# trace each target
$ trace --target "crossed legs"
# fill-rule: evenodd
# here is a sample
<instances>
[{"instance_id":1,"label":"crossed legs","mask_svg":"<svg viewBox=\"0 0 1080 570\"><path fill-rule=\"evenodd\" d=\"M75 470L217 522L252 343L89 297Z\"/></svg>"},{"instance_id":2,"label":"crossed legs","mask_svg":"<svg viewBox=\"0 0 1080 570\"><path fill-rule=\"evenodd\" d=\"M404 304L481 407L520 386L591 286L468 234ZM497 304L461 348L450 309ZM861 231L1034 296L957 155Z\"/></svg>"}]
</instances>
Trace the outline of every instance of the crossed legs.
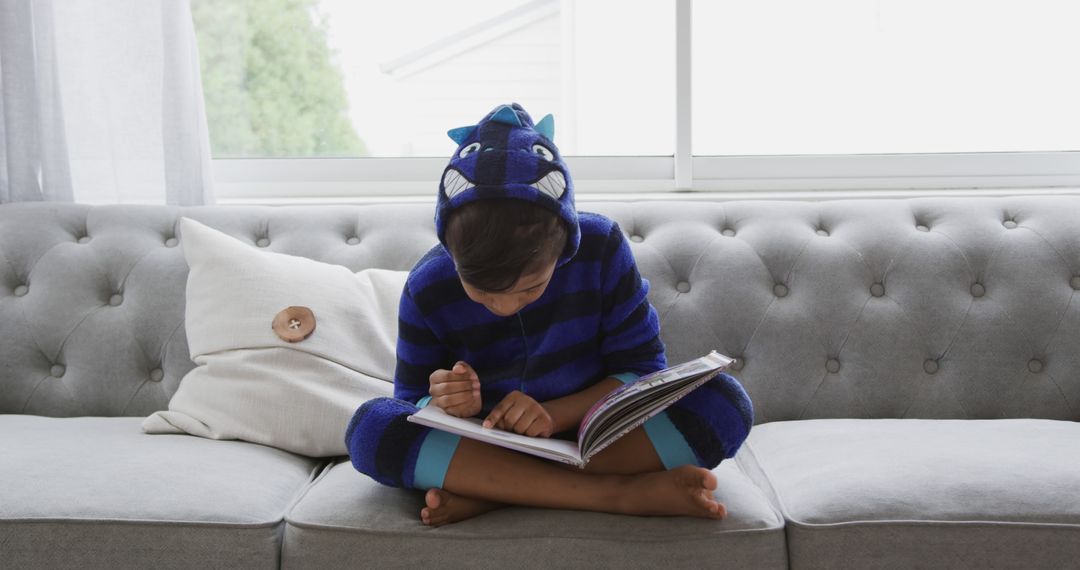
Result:
<instances>
[{"instance_id":1,"label":"crossed legs","mask_svg":"<svg viewBox=\"0 0 1080 570\"><path fill-rule=\"evenodd\" d=\"M584 510L637 515L685 515L717 519L727 515L724 506L715 500L712 493L718 482L709 470L687 464L667 471L644 429L637 428L592 458L584 469L543 460L465 438L461 439L446 471L442 487L427 490L421 518L425 525L438 526L462 520L508 505Z\"/></svg>"}]
</instances>

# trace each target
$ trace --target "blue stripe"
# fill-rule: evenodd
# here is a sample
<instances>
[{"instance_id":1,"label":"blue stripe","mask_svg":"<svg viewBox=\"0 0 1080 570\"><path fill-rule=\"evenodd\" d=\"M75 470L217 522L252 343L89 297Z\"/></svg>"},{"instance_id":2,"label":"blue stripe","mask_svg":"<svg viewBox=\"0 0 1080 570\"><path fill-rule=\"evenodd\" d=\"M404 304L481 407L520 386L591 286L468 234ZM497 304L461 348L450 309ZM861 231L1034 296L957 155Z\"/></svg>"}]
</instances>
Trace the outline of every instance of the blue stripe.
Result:
<instances>
[{"instance_id":1,"label":"blue stripe","mask_svg":"<svg viewBox=\"0 0 1080 570\"><path fill-rule=\"evenodd\" d=\"M596 337L595 332L599 314L594 313L550 325L546 330L536 335L529 336L527 340L529 347L536 347L536 356L553 353L568 347L585 342L592 342Z\"/></svg>"},{"instance_id":2,"label":"blue stripe","mask_svg":"<svg viewBox=\"0 0 1080 570\"><path fill-rule=\"evenodd\" d=\"M411 342L399 335L397 345L397 350L399 355L408 355L408 359L409 363L417 366L441 364L446 358L446 350L444 346L440 345L418 345Z\"/></svg>"},{"instance_id":3,"label":"blue stripe","mask_svg":"<svg viewBox=\"0 0 1080 570\"><path fill-rule=\"evenodd\" d=\"M671 421L666 412L661 412L644 423L645 431L667 471L686 464L699 465L696 457L686 440Z\"/></svg>"},{"instance_id":4,"label":"blue stripe","mask_svg":"<svg viewBox=\"0 0 1080 570\"><path fill-rule=\"evenodd\" d=\"M644 286L639 288L624 302L612 308L608 314L604 315L602 329L606 332L614 329L624 322L642 303L648 303L646 290Z\"/></svg>"},{"instance_id":5,"label":"blue stripe","mask_svg":"<svg viewBox=\"0 0 1080 570\"><path fill-rule=\"evenodd\" d=\"M421 398L416 404L417 408L423 408L427 406L430 402L433 397L429 395Z\"/></svg>"},{"instance_id":6,"label":"blue stripe","mask_svg":"<svg viewBox=\"0 0 1080 570\"><path fill-rule=\"evenodd\" d=\"M413 488L419 489L442 488L445 476L452 458L460 441L459 436L431 428L419 451L414 469Z\"/></svg>"}]
</instances>

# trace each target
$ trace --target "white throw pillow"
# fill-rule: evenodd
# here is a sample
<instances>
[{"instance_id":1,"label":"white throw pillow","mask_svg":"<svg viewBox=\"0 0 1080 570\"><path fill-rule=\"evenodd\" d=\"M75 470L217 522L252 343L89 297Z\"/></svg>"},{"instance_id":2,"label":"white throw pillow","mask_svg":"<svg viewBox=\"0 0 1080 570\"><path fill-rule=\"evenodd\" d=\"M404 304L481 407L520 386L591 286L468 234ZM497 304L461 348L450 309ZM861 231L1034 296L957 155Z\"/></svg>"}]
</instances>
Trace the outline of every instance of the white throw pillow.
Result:
<instances>
[{"instance_id":1,"label":"white throw pillow","mask_svg":"<svg viewBox=\"0 0 1080 570\"><path fill-rule=\"evenodd\" d=\"M369 398L392 395L398 304L408 272L370 269L355 274L343 266L322 263L306 258L259 250L225 234L187 218L180 219L181 245L190 270L187 282L185 324L191 358L198 365L183 378L167 409L146 418L141 426L146 433L184 433L214 439L237 439L266 445L313 457L345 455L344 431L354 410ZM314 318L314 329L305 339L288 343L271 328L277 314L291 307L306 307ZM300 321L294 318L290 328L298 329Z\"/></svg>"}]
</instances>

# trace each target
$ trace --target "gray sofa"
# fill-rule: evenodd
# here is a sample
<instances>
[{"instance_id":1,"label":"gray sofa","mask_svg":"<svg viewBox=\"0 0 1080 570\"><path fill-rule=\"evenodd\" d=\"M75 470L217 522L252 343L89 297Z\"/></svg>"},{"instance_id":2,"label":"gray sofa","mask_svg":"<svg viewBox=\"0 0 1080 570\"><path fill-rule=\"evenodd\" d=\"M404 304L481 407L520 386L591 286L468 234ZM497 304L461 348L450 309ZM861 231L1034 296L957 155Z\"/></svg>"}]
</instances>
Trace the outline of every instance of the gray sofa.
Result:
<instances>
[{"instance_id":1,"label":"gray sofa","mask_svg":"<svg viewBox=\"0 0 1080 570\"><path fill-rule=\"evenodd\" d=\"M689 202L583 203L580 208L612 216L628 235L661 321L670 361L679 362L715 349L738 358L734 371L755 401L757 425L737 457L716 469L729 517L721 522L512 508L434 530L419 523L420 493L381 487L355 472L346 458L313 459L255 444L140 432L142 417L163 408L191 368L183 322L186 265L174 231L180 214L266 248L350 267L408 269L434 242L431 204L263 207L90 206L67 204L6 204L0 211L0 567L294 568L432 566L847 568L1065 568L1080 560L1080 251L1080 196L1033 196L813 202Z\"/></svg>"}]
</instances>

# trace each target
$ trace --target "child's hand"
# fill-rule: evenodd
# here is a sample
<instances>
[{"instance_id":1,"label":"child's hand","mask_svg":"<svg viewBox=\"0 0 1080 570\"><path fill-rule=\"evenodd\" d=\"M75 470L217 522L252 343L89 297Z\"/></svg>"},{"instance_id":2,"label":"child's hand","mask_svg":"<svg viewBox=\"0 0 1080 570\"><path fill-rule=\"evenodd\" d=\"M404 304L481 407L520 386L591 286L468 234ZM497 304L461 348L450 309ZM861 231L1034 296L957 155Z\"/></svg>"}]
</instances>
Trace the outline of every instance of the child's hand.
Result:
<instances>
[{"instance_id":1,"label":"child's hand","mask_svg":"<svg viewBox=\"0 0 1080 570\"><path fill-rule=\"evenodd\" d=\"M514 391L509 394L497 405L483 422L485 428L494 427L517 433L535 437L550 437L554 431L555 423L551 415L544 406L529 396L520 391Z\"/></svg>"},{"instance_id":2,"label":"child's hand","mask_svg":"<svg viewBox=\"0 0 1080 570\"><path fill-rule=\"evenodd\" d=\"M463 361L458 361L450 370L440 369L432 373L429 378L430 382L429 393L432 397L431 402L451 415L458 417L472 417L481 411L480 383L477 375L470 365Z\"/></svg>"}]
</instances>

